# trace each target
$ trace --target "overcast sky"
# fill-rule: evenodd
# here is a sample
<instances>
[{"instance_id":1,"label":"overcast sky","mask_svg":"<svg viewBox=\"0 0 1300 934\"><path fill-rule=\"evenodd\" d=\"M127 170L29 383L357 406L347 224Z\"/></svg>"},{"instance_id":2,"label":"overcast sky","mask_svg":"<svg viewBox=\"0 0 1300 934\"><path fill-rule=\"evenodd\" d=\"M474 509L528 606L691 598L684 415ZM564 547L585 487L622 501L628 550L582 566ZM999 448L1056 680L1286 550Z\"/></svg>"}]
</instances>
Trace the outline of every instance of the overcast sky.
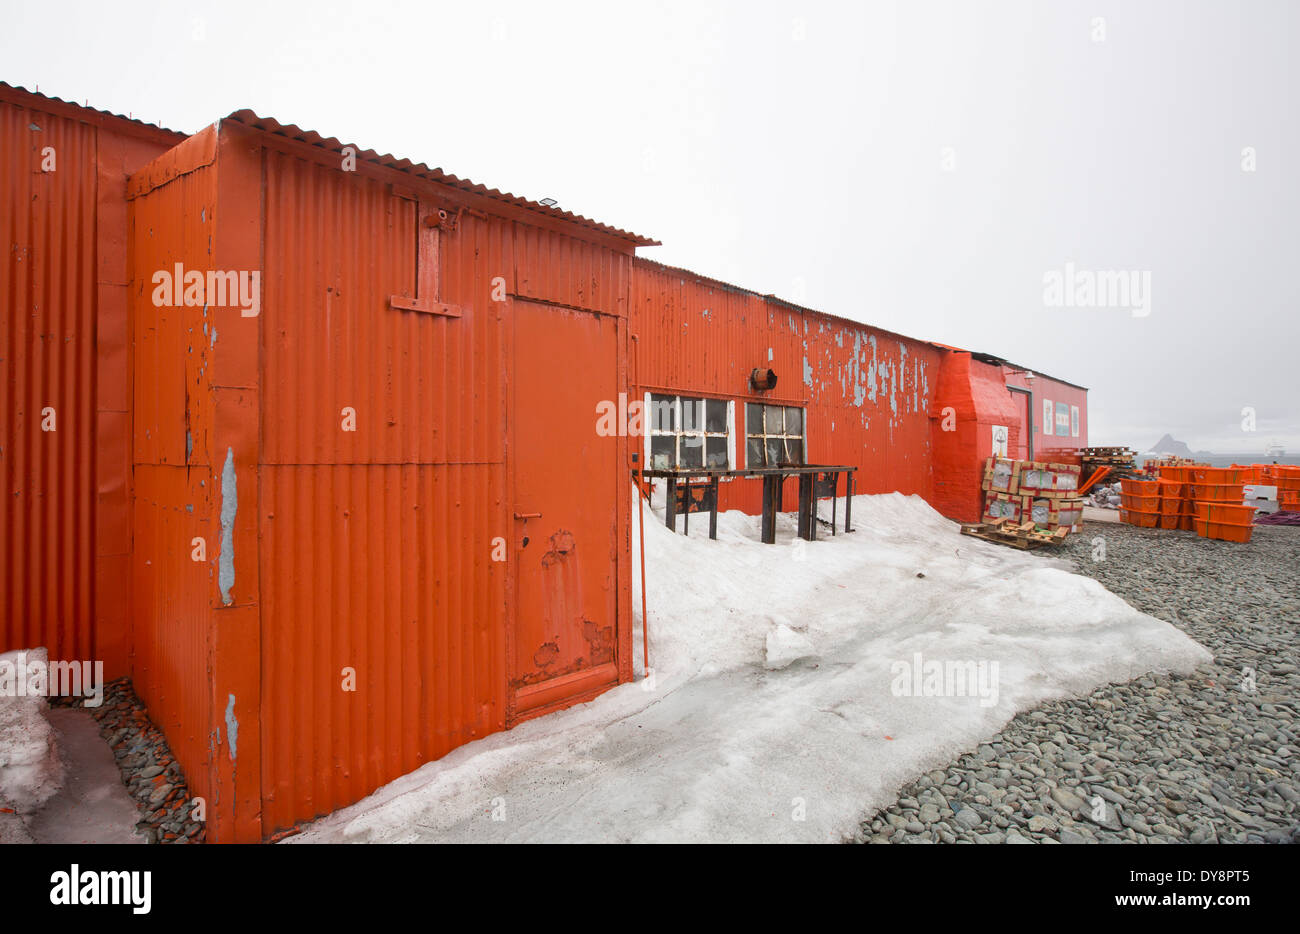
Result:
<instances>
[{"instance_id":1,"label":"overcast sky","mask_svg":"<svg viewBox=\"0 0 1300 934\"><path fill-rule=\"evenodd\" d=\"M642 255L906 334L994 354L1090 388L1090 442L1146 447L1167 431L1198 449L1246 452L1276 439L1300 452L1300 184L1296 175L1300 150L1300 2L960 2L733 4L362 3L71 4L0 1L0 80L190 132L241 108L430 165L664 241ZM1077 272L1149 273L1150 294L1144 308L1049 307L1044 278L1064 274L1069 262ZM1242 408L1255 408L1257 432L1242 432Z\"/></svg>"}]
</instances>

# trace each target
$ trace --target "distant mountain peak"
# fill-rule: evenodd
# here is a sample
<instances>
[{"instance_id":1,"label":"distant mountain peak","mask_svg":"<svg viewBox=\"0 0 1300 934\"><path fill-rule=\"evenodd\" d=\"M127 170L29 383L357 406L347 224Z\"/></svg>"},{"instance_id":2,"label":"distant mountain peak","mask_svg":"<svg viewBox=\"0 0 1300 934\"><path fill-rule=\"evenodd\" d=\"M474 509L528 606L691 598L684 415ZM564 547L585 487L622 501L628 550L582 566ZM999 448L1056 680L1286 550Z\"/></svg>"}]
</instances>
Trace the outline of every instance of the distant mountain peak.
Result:
<instances>
[{"instance_id":1,"label":"distant mountain peak","mask_svg":"<svg viewBox=\"0 0 1300 934\"><path fill-rule=\"evenodd\" d=\"M1158 454L1188 458L1200 455L1207 455L1213 452L1203 451L1193 452L1186 443L1173 438L1170 434L1166 433L1150 449Z\"/></svg>"}]
</instances>

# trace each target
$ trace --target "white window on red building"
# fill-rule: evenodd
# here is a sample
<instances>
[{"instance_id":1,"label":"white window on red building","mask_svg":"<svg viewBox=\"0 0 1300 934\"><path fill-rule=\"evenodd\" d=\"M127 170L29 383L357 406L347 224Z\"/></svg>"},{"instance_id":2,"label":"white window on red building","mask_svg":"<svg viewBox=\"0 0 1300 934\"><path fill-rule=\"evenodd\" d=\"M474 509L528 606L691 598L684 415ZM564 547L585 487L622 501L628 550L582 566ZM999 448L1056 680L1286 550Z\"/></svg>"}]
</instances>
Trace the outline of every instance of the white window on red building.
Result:
<instances>
[{"instance_id":1,"label":"white window on red building","mask_svg":"<svg viewBox=\"0 0 1300 934\"><path fill-rule=\"evenodd\" d=\"M699 468L730 469L732 465L732 428L734 424L734 404L726 400L649 393L647 400L647 461L651 469Z\"/></svg>"},{"instance_id":2,"label":"white window on red building","mask_svg":"<svg viewBox=\"0 0 1300 934\"><path fill-rule=\"evenodd\" d=\"M805 414L803 408L766 404L747 403L746 408L745 433L746 437L746 466L750 468L792 465L801 465L805 463Z\"/></svg>"}]
</instances>

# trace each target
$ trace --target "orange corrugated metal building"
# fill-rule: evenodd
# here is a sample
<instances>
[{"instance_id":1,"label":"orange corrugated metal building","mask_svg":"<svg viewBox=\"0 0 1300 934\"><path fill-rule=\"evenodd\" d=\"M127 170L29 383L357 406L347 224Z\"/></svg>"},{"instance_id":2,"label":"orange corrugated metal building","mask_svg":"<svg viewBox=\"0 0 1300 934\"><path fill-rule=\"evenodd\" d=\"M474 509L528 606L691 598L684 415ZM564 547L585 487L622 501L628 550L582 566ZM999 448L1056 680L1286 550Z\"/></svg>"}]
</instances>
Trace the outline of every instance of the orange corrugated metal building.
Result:
<instances>
[{"instance_id":1,"label":"orange corrugated metal building","mask_svg":"<svg viewBox=\"0 0 1300 934\"><path fill-rule=\"evenodd\" d=\"M630 471L680 448L683 424L654 426L644 438L600 429L602 409L615 400L675 400L678 412L698 412L700 453L740 468L769 450L859 468L857 491L918 493L952 516L978 507L978 464L990 452L989 426L1012 426L1013 445L1039 431L1021 371L1004 361L890 333L635 257L646 238L241 110L189 138L4 86L0 91L11 249L4 280L3 447L4 649L47 643L53 657L110 659L109 676L129 673L208 811L208 839L251 842L340 807L460 745L632 679ZM1061 449L1087 443L1082 412L1077 435L1056 435L1057 402L1086 408L1085 390L1053 382L1053 439ZM39 133L58 133L58 179L31 178ZM756 481L727 483L722 506L758 511ZM755 367L780 373L777 387L758 392L747 381ZM59 413L57 442L36 421L48 399Z\"/></svg>"},{"instance_id":2,"label":"orange corrugated metal building","mask_svg":"<svg viewBox=\"0 0 1300 934\"><path fill-rule=\"evenodd\" d=\"M126 176L184 138L180 134L0 84L0 219L5 257L0 263L0 616L0 650L46 645L52 659L100 659L109 679L129 673L131 647L128 578L130 544L130 394L127 319Z\"/></svg>"},{"instance_id":3,"label":"orange corrugated metal building","mask_svg":"<svg viewBox=\"0 0 1300 934\"><path fill-rule=\"evenodd\" d=\"M757 433L751 405L775 406L803 411L800 428L804 462L860 467L854 490L860 493L897 491L931 495L931 399L944 352L934 345L826 314L643 259L636 260L632 292L632 328L636 338L634 366L637 396L645 405L655 401L709 399L728 405L728 430L718 446L721 467L763 466L750 460L747 439ZM738 508L755 514L760 508L761 481L751 478L728 482L719 489L720 508ZM772 369L779 377L773 390L755 391L748 380L754 368ZM647 463L654 464L655 425L642 444ZM786 502L794 503L795 480L787 480Z\"/></svg>"}]
</instances>

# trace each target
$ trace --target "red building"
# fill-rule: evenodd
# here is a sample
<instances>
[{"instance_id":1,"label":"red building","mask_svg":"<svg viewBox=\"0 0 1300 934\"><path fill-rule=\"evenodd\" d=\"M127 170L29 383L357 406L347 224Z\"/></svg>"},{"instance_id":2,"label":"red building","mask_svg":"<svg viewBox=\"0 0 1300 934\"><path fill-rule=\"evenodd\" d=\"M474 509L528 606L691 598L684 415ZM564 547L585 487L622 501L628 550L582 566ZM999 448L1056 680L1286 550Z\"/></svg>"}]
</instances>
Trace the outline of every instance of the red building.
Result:
<instances>
[{"instance_id":1,"label":"red building","mask_svg":"<svg viewBox=\"0 0 1300 934\"><path fill-rule=\"evenodd\" d=\"M980 465L996 443L1041 456L1086 444L1086 391L997 360L851 322L636 257L652 240L422 166L239 111L191 137L0 85L1 166L8 247L0 290L0 568L0 650L47 645L52 659L103 659L108 677L129 675L208 810L210 840L255 840L340 807L466 742L595 695L632 676L631 479L641 464L835 463L858 468L858 492L915 492L955 519L978 514ZM619 398L659 402L644 438L600 429L600 414ZM722 506L756 511L756 481L727 483ZM754 389L754 369L776 373L771 389Z\"/></svg>"}]
</instances>

